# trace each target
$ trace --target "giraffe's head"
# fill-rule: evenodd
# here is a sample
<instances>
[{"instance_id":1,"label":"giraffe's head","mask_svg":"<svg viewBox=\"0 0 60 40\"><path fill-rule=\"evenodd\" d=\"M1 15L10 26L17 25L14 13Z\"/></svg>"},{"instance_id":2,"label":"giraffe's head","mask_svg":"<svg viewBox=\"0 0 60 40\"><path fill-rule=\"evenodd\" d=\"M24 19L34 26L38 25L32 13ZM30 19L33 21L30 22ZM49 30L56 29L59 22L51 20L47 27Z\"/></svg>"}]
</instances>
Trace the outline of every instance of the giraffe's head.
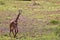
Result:
<instances>
[{"instance_id":1,"label":"giraffe's head","mask_svg":"<svg viewBox=\"0 0 60 40\"><path fill-rule=\"evenodd\" d=\"M22 10L18 10L19 12L20 15L22 12Z\"/></svg>"}]
</instances>

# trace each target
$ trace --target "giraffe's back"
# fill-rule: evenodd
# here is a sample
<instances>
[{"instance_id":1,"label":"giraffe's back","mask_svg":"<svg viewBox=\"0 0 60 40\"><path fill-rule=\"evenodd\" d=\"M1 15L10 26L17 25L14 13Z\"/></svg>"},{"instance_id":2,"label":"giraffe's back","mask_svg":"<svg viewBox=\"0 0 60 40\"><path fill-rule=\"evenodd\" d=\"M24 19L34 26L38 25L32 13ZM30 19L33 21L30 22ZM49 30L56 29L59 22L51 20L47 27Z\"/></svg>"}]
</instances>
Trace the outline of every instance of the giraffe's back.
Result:
<instances>
[{"instance_id":1,"label":"giraffe's back","mask_svg":"<svg viewBox=\"0 0 60 40\"><path fill-rule=\"evenodd\" d=\"M16 22L12 22L10 25L11 30L12 29L15 29L17 27L17 23Z\"/></svg>"}]
</instances>

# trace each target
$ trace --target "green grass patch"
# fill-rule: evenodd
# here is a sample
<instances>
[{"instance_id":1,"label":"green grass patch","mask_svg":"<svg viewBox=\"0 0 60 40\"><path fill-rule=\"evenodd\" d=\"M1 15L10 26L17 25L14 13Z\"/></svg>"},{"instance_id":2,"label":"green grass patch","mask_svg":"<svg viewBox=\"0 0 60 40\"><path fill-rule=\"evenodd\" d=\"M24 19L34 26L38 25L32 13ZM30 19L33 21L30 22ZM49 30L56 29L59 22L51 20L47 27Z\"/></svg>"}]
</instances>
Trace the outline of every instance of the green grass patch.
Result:
<instances>
[{"instance_id":1,"label":"green grass patch","mask_svg":"<svg viewBox=\"0 0 60 40\"><path fill-rule=\"evenodd\" d=\"M57 20L51 20L50 23L53 24L58 24L60 22Z\"/></svg>"}]
</instances>

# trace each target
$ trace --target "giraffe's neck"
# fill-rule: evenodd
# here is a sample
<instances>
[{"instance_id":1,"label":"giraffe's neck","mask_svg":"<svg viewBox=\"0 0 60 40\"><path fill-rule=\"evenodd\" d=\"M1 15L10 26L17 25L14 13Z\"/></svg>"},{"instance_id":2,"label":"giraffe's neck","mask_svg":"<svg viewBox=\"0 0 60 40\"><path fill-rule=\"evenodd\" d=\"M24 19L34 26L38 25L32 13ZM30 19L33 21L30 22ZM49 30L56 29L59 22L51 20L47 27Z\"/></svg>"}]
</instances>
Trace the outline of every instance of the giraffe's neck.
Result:
<instances>
[{"instance_id":1,"label":"giraffe's neck","mask_svg":"<svg viewBox=\"0 0 60 40\"><path fill-rule=\"evenodd\" d=\"M21 13L19 13L16 18L15 21L16 23L18 21L20 14Z\"/></svg>"}]
</instances>

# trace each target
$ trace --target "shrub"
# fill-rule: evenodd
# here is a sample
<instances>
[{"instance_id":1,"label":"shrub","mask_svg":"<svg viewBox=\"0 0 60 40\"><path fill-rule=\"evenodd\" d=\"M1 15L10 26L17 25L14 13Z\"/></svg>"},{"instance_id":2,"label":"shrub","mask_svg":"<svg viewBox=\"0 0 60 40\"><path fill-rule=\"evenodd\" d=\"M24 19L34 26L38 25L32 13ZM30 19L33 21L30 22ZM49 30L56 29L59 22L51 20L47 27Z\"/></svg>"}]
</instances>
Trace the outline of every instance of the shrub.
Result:
<instances>
[{"instance_id":1,"label":"shrub","mask_svg":"<svg viewBox=\"0 0 60 40\"><path fill-rule=\"evenodd\" d=\"M2 1L0 1L0 5L4 5L6 4Z\"/></svg>"},{"instance_id":2,"label":"shrub","mask_svg":"<svg viewBox=\"0 0 60 40\"><path fill-rule=\"evenodd\" d=\"M60 22L57 20L51 20L50 23L54 24L58 24Z\"/></svg>"},{"instance_id":3,"label":"shrub","mask_svg":"<svg viewBox=\"0 0 60 40\"><path fill-rule=\"evenodd\" d=\"M57 27L55 30L55 34L60 37L60 27Z\"/></svg>"}]
</instances>

